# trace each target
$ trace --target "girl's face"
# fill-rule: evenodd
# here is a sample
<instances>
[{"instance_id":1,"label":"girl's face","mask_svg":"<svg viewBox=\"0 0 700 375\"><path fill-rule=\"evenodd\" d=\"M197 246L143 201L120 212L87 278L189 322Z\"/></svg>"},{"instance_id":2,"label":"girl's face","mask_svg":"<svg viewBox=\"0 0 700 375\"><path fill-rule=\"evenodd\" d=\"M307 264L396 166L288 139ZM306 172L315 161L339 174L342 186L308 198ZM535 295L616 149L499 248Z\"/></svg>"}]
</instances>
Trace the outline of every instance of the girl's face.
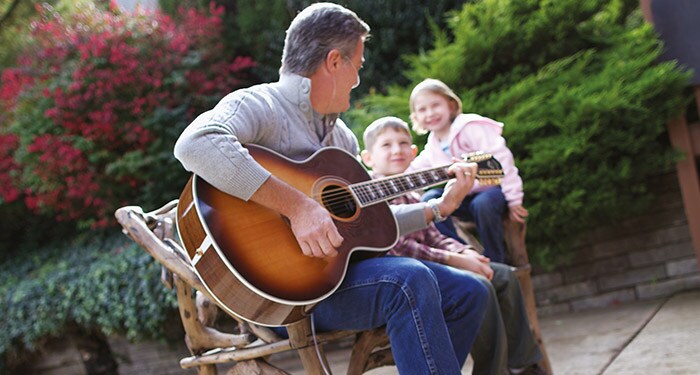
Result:
<instances>
[{"instance_id":1,"label":"girl's face","mask_svg":"<svg viewBox=\"0 0 700 375\"><path fill-rule=\"evenodd\" d=\"M448 98L440 94L424 91L414 97L414 112L411 114L412 120L418 124L427 131L439 133L444 133L449 132L449 128L452 122L454 106Z\"/></svg>"}]
</instances>

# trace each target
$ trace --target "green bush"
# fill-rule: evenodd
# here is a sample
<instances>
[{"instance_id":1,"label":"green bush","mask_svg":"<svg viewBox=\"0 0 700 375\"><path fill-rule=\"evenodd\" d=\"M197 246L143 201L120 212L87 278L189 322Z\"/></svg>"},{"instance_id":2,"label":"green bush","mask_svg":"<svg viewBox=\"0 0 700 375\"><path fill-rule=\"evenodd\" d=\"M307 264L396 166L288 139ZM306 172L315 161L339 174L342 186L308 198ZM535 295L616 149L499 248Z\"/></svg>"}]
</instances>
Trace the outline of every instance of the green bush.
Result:
<instances>
[{"instance_id":1,"label":"green bush","mask_svg":"<svg viewBox=\"0 0 700 375\"><path fill-rule=\"evenodd\" d=\"M365 56L366 60L362 74L362 83L353 93L354 97L373 91L386 92L387 87L393 83L408 84L408 79L401 74L409 66L402 56L431 48L433 41L432 33L434 28L442 28L446 23L445 12L458 8L468 1L462 0L415 1L392 0L385 1L348 0L350 1L333 1L354 11L370 25L372 35L368 43ZM225 41L226 45L253 57L257 64L254 70L260 82L268 82L277 80L286 29L295 15L314 1L306 0L275 0L263 2L252 0L239 0L235 2L220 0L215 2L225 8ZM173 15L182 3L203 8L208 6L210 0L190 0L183 2L171 0L160 0L159 4L167 12Z\"/></svg>"},{"instance_id":2,"label":"green bush","mask_svg":"<svg viewBox=\"0 0 700 375\"><path fill-rule=\"evenodd\" d=\"M646 208L652 197L648 190L651 176L670 167L674 154L666 140L665 123L680 112L686 102L683 90L690 77L673 63L656 63L661 49L650 25L644 23L638 9L638 2L630 0L564 0L555 2L540 0L485 0L465 7L450 19L449 30L439 34L434 49L411 58L412 69L406 74L416 82L428 77L442 79L461 96L465 112L475 112L505 122L504 135L514 155L524 181L525 205L531 211L528 223L528 246L538 264L551 266L564 260L570 246L584 230L633 215ZM411 87L393 87L387 96L371 95L363 99L361 106L345 116L359 134L370 121L389 113L408 119L408 97Z\"/></svg>"},{"instance_id":3,"label":"green bush","mask_svg":"<svg viewBox=\"0 0 700 375\"><path fill-rule=\"evenodd\" d=\"M107 335L122 334L132 340L163 337L165 327L163 323L176 314L176 294L166 289L160 281L160 265L130 240L121 235L101 236L93 233L88 239L80 239L22 252L2 262L3 271L0 275L0 293L3 307L0 311L0 319L3 323L3 329L0 333L0 371L21 363L26 353L36 351L46 337L58 337L75 324L88 331L94 329Z\"/></svg>"},{"instance_id":4,"label":"green bush","mask_svg":"<svg viewBox=\"0 0 700 375\"><path fill-rule=\"evenodd\" d=\"M408 54L414 54L433 47L433 31L444 27L447 20L446 13L470 1L460 0L414 1L393 0L381 1L347 0L345 1L333 1L352 10L371 27L371 36L365 48L365 63L361 75L361 85L353 91L353 97L373 92L386 93L388 88L392 84L406 85L410 82L403 74L409 64L402 58ZM294 14L314 1L303 0L288 1L290 13Z\"/></svg>"}]
</instances>

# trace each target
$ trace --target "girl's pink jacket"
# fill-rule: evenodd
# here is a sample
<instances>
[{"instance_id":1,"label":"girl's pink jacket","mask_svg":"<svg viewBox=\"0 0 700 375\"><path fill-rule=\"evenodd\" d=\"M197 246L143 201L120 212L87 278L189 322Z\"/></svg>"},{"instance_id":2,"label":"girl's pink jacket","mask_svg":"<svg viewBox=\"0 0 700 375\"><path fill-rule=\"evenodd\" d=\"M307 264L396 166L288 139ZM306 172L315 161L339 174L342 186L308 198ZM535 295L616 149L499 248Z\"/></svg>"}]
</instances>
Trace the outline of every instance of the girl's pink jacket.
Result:
<instances>
[{"instance_id":1,"label":"girl's pink jacket","mask_svg":"<svg viewBox=\"0 0 700 375\"><path fill-rule=\"evenodd\" d=\"M522 205L523 197L522 180L518 174L511 151L507 148L505 140L502 136L503 123L475 114L459 114L451 125L449 136L450 153L459 158L462 154L477 151L481 151L492 154L502 165L505 176L502 182L501 187L509 206ZM408 170L416 170L452 164L452 157L443 152L436 136L430 133L423 151L419 154L411 164ZM482 191L487 187L481 186L476 181L471 193Z\"/></svg>"}]
</instances>

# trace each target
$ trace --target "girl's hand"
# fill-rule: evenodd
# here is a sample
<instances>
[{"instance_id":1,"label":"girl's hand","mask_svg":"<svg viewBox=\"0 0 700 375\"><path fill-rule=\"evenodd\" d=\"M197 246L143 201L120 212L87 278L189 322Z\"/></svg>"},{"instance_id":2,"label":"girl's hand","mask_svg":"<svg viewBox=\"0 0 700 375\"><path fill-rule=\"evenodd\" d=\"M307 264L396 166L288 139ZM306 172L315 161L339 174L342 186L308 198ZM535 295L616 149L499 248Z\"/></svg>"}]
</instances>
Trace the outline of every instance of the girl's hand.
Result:
<instances>
[{"instance_id":1,"label":"girl's hand","mask_svg":"<svg viewBox=\"0 0 700 375\"><path fill-rule=\"evenodd\" d=\"M521 205L517 205L513 206L509 206L509 218L514 221L525 224L524 223L526 218L529 214L529 212Z\"/></svg>"}]
</instances>

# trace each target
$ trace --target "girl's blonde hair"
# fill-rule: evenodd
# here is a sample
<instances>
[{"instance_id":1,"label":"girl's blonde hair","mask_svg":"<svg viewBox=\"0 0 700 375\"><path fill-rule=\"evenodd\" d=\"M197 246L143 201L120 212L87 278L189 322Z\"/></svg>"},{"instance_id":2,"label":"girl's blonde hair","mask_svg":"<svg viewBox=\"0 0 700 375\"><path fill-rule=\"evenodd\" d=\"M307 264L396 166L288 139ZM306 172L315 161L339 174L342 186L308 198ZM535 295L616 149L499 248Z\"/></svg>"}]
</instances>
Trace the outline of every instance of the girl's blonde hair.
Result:
<instances>
[{"instance_id":1,"label":"girl's blonde hair","mask_svg":"<svg viewBox=\"0 0 700 375\"><path fill-rule=\"evenodd\" d=\"M411 114L412 128L418 134L424 134L428 132L414 119L415 107L415 98L420 94L427 91L436 94L441 95L454 105L454 110L449 121L453 121L462 111L462 103L460 98L443 82L437 79L429 78L424 80L414 87L410 95L409 104Z\"/></svg>"}]
</instances>

